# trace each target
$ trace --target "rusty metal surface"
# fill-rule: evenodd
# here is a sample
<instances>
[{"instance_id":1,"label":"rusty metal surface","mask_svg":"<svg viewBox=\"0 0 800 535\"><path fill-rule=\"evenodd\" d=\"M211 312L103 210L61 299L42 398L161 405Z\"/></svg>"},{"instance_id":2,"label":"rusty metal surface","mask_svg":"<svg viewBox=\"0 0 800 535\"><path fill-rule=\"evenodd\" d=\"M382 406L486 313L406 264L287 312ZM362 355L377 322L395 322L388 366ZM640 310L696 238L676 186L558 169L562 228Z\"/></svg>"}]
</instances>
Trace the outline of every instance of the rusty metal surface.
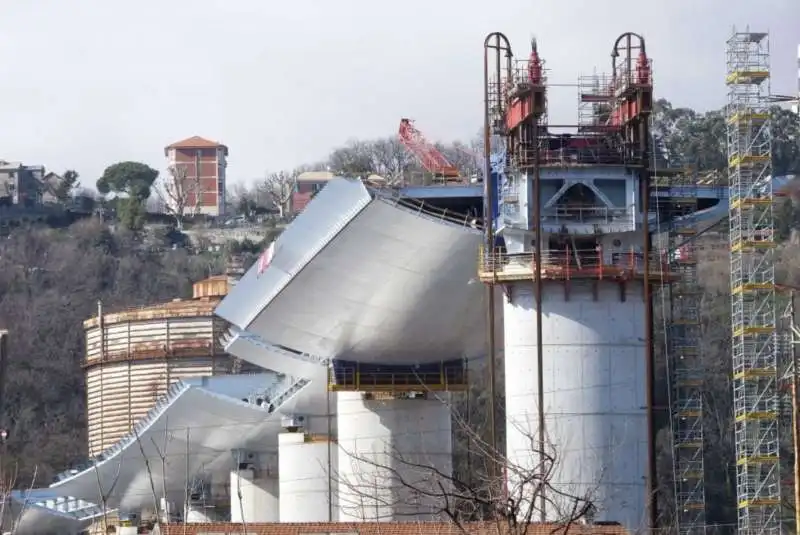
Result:
<instances>
[{"instance_id":1,"label":"rusty metal surface","mask_svg":"<svg viewBox=\"0 0 800 535\"><path fill-rule=\"evenodd\" d=\"M83 369L107 363L132 361L153 360L176 358L212 356L220 349L214 344L208 343L198 342L192 344L186 343L181 347L164 348L163 346L156 347L138 347L130 351L126 351L106 354L100 359L85 360L82 364ZM148 344L141 344L141 346L145 346Z\"/></svg>"},{"instance_id":2,"label":"rusty metal surface","mask_svg":"<svg viewBox=\"0 0 800 535\"><path fill-rule=\"evenodd\" d=\"M100 362L207 355L223 351L217 338L226 326L225 322L209 314L202 316L194 316L189 318L178 316L110 324L104 323L102 330L99 325L86 330L86 354L83 365L92 365Z\"/></svg>"},{"instance_id":3,"label":"rusty metal surface","mask_svg":"<svg viewBox=\"0 0 800 535\"><path fill-rule=\"evenodd\" d=\"M226 276L215 276L198 282L193 285L193 299L217 297L218 298L224 297L228 293L230 286L229 278Z\"/></svg>"},{"instance_id":4,"label":"rusty metal surface","mask_svg":"<svg viewBox=\"0 0 800 535\"><path fill-rule=\"evenodd\" d=\"M213 311L230 289L229 277L222 275L218 275L193 283L193 299L175 299L171 301L157 304L126 308L115 312L104 314L103 320L106 326L129 321L143 321L176 317L211 316ZM95 316L84 321L84 330L99 326L99 318Z\"/></svg>"},{"instance_id":5,"label":"rusty metal surface","mask_svg":"<svg viewBox=\"0 0 800 535\"><path fill-rule=\"evenodd\" d=\"M134 321L142 321L183 317L186 318L190 317L211 316L221 299L217 297L186 300L180 300L154 305L130 308L116 313L104 314L105 325ZM99 326L99 317L92 317L84 322L84 328L88 329Z\"/></svg>"}]
</instances>

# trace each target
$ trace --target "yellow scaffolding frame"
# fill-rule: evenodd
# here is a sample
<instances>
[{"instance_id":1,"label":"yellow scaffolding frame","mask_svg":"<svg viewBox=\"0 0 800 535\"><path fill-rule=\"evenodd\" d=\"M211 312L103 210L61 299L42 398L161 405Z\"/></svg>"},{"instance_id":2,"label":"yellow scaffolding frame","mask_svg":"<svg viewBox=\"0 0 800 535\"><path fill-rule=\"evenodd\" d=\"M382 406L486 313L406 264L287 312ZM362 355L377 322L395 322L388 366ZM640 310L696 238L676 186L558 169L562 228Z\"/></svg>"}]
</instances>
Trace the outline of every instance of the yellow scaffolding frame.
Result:
<instances>
[{"instance_id":1,"label":"yellow scaffolding frame","mask_svg":"<svg viewBox=\"0 0 800 535\"><path fill-rule=\"evenodd\" d=\"M671 271L677 274L677 278L670 286L670 315L668 321L668 362L670 374L673 460L677 527L679 535L691 535L705 533L704 438L703 427L704 405L703 401L704 377L701 348L700 304L702 293L698 285L695 235L698 229L692 224L684 225L677 219L670 235ZM686 216L697 211L697 195L688 195L676 206L675 217ZM688 188L697 187L697 181L692 172L688 172L673 179L672 183Z\"/></svg>"},{"instance_id":2,"label":"yellow scaffolding frame","mask_svg":"<svg viewBox=\"0 0 800 535\"><path fill-rule=\"evenodd\" d=\"M727 43L727 65L728 105L726 109L727 145L729 172L729 204L731 279L733 396L735 429L738 531L747 535L780 533L780 472L778 418L779 409L777 324L774 271L774 227L772 210L771 149L769 130L769 47L767 33L735 32Z\"/></svg>"}]
</instances>

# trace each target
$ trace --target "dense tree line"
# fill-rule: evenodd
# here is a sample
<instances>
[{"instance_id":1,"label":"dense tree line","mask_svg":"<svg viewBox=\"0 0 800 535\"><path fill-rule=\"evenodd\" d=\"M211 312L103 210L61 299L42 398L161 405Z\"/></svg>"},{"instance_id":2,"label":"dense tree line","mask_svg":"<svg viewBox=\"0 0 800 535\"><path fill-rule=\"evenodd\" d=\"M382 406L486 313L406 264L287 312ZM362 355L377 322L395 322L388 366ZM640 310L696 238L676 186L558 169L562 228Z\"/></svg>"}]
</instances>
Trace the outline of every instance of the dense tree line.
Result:
<instances>
[{"instance_id":1,"label":"dense tree line","mask_svg":"<svg viewBox=\"0 0 800 535\"><path fill-rule=\"evenodd\" d=\"M95 313L98 299L109 309L151 303L190 293L190 282L223 270L220 256L192 255L187 250L147 246L137 230L142 227L141 208L156 180L153 170L130 161L110 167L98 183L102 192L115 193L126 199L118 216L123 224L114 231L98 220L83 221L66 229L18 228L0 242L0 325L11 332L6 394L0 417L10 433L6 465L17 464L23 484L38 466L38 484L46 484L55 471L63 469L86 455L84 381L81 365L85 344L81 321ZM722 243L722 237L705 237L699 272L702 290L703 346L707 374L706 455L709 522L730 523L735 519L729 348L728 251L712 246ZM653 123L654 145L670 165L692 164L701 172L726 172L725 121L721 111L700 113L659 101ZM307 169L326 169L348 175L380 174L394 180L414 180L425 175L415 160L395 138L362 141L354 140L333 151L326 160L288 172L292 174ZM775 173L800 173L800 129L796 116L775 108L772 128ZM471 374L472 390L458 401L461 412L486 437L486 414L489 404L485 363L475 363ZM264 182L231 191L231 209L248 216L271 207L275 199ZM440 149L468 176L479 171L479 142L443 144ZM800 283L799 249L786 243L779 253L778 276L786 283ZM671 468L668 417L659 419L659 468L664 481L669 481ZM791 197L778 206L780 236L787 237L800 219ZM469 454L467 442L459 441L456 468L466 474L476 474L485 463ZM664 355L659 351L660 404L667 403ZM503 443L503 394L496 401L498 442ZM670 521L671 488L665 484L661 497L666 523ZM255 252L260 244L244 244L246 251ZM499 393L503 391L502 366L500 362Z\"/></svg>"},{"instance_id":2,"label":"dense tree line","mask_svg":"<svg viewBox=\"0 0 800 535\"><path fill-rule=\"evenodd\" d=\"M145 243L141 236L129 233L112 233L107 226L95 219L76 223L67 229L19 228L0 241L0 325L10 331L9 354L1 424L9 430L7 466L19 466L20 483L24 484L38 465L37 485L48 484L53 474L86 456L85 385L81 367L85 344L81 322L96 313L98 299L110 310L168 300L175 297L191 295L191 282L223 271L223 258L204 255L191 256L185 249L173 250L165 244Z\"/></svg>"}]
</instances>

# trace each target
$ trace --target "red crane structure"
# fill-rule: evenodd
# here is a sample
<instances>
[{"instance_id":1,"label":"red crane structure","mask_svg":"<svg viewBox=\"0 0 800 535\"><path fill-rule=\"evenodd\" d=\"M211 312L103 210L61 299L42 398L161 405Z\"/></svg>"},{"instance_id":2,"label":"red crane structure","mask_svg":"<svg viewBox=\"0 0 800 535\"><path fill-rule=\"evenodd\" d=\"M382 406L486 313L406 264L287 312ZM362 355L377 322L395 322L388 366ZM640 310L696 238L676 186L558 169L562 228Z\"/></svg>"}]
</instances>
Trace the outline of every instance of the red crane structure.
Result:
<instances>
[{"instance_id":1,"label":"red crane structure","mask_svg":"<svg viewBox=\"0 0 800 535\"><path fill-rule=\"evenodd\" d=\"M428 141L423 135L414 125L414 120L403 118L400 123L398 135L401 142L411 154L413 154L424 168L435 176L447 179L460 179L460 173L433 144Z\"/></svg>"}]
</instances>

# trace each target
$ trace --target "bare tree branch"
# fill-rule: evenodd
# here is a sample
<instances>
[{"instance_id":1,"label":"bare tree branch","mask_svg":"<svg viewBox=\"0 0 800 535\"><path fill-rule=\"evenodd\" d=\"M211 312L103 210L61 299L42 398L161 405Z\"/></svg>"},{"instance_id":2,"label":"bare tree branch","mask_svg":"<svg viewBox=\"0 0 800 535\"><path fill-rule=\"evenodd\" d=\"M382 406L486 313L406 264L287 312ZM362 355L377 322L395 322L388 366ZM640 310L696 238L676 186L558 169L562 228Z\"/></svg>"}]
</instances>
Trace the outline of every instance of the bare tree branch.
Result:
<instances>
[{"instance_id":1,"label":"bare tree branch","mask_svg":"<svg viewBox=\"0 0 800 535\"><path fill-rule=\"evenodd\" d=\"M115 474L108 489L104 490L102 483L97 460L93 463L94 473L96 478L96 482L100 499L100 504L104 530L108 530L108 501L114 490L119 480L122 466L122 457L120 457Z\"/></svg>"},{"instance_id":2,"label":"bare tree branch","mask_svg":"<svg viewBox=\"0 0 800 535\"><path fill-rule=\"evenodd\" d=\"M143 459L150 485L153 501L153 506L157 516L158 515L159 509L159 501L157 495L152 471L149 460L144 449L138 430L134 427L133 431L136 439L136 441ZM152 442L158 451L155 441ZM166 474L162 474L162 478L166 478ZM161 455L160 451L158 455Z\"/></svg>"},{"instance_id":3,"label":"bare tree branch","mask_svg":"<svg viewBox=\"0 0 800 535\"><path fill-rule=\"evenodd\" d=\"M263 184L263 188L279 212L279 218L284 219L288 211L291 198L295 187L297 174L284 171L280 171L267 174Z\"/></svg>"},{"instance_id":4,"label":"bare tree branch","mask_svg":"<svg viewBox=\"0 0 800 535\"><path fill-rule=\"evenodd\" d=\"M514 465L507 457L487 443L443 397L441 403L448 403L455 425L470 437L472 450L487 464L502 467L502 471L486 470L484 474L498 474L494 476L479 475L466 481L426 458L425 452L402 452L386 443L384 451L360 455L346 449L346 445L339 443L340 448L351 458L350 467L340 466L336 479L338 483L340 508L360 510L367 516L379 515L381 511L391 511L392 516L419 515L422 510L424 515L444 521L450 521L466 534L466 522L481 520L495 522L499 533L525 534L529 525L540 522L543 503L549 520L559 526L559 533L567 533L571 525L591 519L595 509L592 498L596 487L581 494L572 494L570 490L553 484L561 460L552 441L541 451L537 432L529 435L532 466ZM437 395L432 392L427 392L428 399Z\"/></svg>"},{"instance_id":5,"label":"bare tree branch","mask_svg":"<svg viewBox=\"0 0 800 535\"><path fill-rule=\"evenodd\" d=\"M160 178L155 190L157 194L164 204L166 212L174 217L178 228L182 229L185 218L194 216L198 214L203 192L199 175L189 176L186 167L181 165L176 165L169 168L168 176Z\"/></svg>"},{"instance_id":6,"label":"bare tree branch","mask_svg":"<svg viewBox=\"0 0 800 535\"><path fill-rule=\"evenodd\" d=\"M18 526L27 508L29 502L28 502L31 492L33 491L38 473L38 466L35 466L31 479L30 483L26 491L24 496L24 500L19 512L14 519L12 523L11 534L15 533ZM3 515L0 519L4 519ZM5 498L4 500L4 507L5 505Z\"/></svg>"},{"instance_id":7,"label":"bare tree branch","mask_svg":"<svg viewBox=\"0 0 800 535\"><path fill-rule=\"evenodd\" d=\"M0 482L2 494L2 503L0 506L0 523L6 518L6 506L10 501L10 495L16 483L19 470L19 466L15 462L14 469L14 473L11 475L7 475L4 468L3 473L3 480ZM4 458L3 460L4 464L6 461Z\"/></svg>"}]
</instances>

